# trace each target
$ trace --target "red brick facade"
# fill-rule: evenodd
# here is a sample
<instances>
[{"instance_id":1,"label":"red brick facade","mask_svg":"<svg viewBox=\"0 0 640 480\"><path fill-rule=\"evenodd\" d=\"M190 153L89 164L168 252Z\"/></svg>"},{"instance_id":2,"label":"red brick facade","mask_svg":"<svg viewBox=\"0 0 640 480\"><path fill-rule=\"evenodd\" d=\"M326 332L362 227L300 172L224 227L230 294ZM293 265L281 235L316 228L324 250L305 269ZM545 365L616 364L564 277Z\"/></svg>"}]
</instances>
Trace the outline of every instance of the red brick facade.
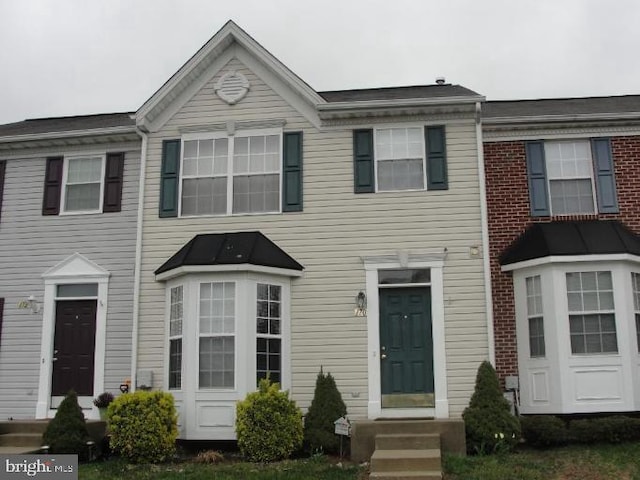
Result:
<instances>
[{"instance_id":1,"label":"red brick facade","mask_svg":"<svg viewBox=\"0 0 640 480\"><path fill-rule=\"evenodd\" d=\"M640 136L611 137L616 179L619 214L605 214L565 217L531 217L530 212L524 141L490 142L484 143L484 148L488 213L489 245L491 264L492 290L495 337L496 368L500 377L518 374L515 314L512 279L511 274L501 271L498 259L503 250L507 247L533 222L546 222L562 219L619 219L635 232L640 234Z\"/></svg>"}]
</instances>

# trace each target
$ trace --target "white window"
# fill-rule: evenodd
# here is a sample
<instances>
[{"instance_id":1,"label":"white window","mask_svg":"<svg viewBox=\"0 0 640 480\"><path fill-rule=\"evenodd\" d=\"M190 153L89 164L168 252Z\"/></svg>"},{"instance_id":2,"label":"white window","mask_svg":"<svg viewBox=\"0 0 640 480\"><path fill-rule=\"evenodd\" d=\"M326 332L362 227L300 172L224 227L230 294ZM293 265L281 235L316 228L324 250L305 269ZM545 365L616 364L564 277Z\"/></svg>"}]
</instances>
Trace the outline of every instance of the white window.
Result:
<instances>
[{"instance_id":1,"label":"white window","mask_svg":"<svg viewBox=\"0 0 640 480\"><path fill-rule=\"evenodd\" d=\"M271 132L240 133L229 137L215 136L203 138L184 136L182 153L181 215L223 215L274 212L280 212L281 156L281 132Z\"/></svg>"},{"instance_id":2,"label":"white window","mask_svg":"<svg viewBox=\"0 0 640 480\"><path fill-rule=\"evenodd\" d=\"M576 141L552 141L544 143L547 174L549 183L549 190L551 210L551 215L584 214L595 213L595 194L591 146L589 140L578 140Z\"/></svg>"},{"instance_id":3,"label":"white window","mask_svg":"<svg viewBox=\"0 0 640 480\"><path fill-rule=\"evenodd\" d=\"M618 353L612 280L611 271L599 271L597 272L566 272L566 277L571 343L572 354Z\"/></svg>"},{"instance_id":4,"label":"white window","mask_svg":"<svg viewBox=\"0 0 640 480\"><path fill-rule=\"evenodd\" d=\"M235 384L235 282L230 282L200 283L199 312L199 388L233 388Z\"/></svg>"},{"instance_id":5,"label":"white window","mask_svg":"<svg viewBox=\"0 0 640 480\"><path fill-rule=\"evenodd\" d=\"M425 188L425 175L424 132L422 127L413 127L409 128L397 128L375 129L375 148L377 191L406 190L419 190Z\"/></svg>"},{"instance_id":6,"label":"white window","mask_svg":"<svg viewBox=\"0 0 640 480\"><path fill-rule=\"evenodd\" d=\"M545 349L545 345L543 313L543 306L541 284L541 277L539 275L526 278L527 307L527 311L529 331L529 339L530 357L544 357L546 353Z\"/></svg>"},{"instance_id":7,"label":"white window","mask_svg":"<svg viewBox=\"0 0 640 480\"><path fill-rule=\"evenodd\" d=\"M101 210L103 190L102 183L104 175L104 156L98 155L67 157L65 159L64 179L63 212L96 212Z\"/></svg>"},{"instance_id":8,"label":"white window","mask_svg":"<svg viewBox=\"0 0 640 480\"><path fill-rule=\"evenodd\" d=\"M635 321L638 353L640 350L640 273L632 273L632 281L633 295L634 305Z\"/></svg>"},{"instance_id":9,"label":"white window","mask_svg":"<svg viewBox=\"0 0 640 480\"><path fill-rule=\"evenodd\" d=\"M282 363L282 315L281 311L282 301L282 289L279 285L259 284L257 286L257 307L256 330L257 337L256 348L256 372L257 382L267 377L273 382L281 383Z\"/></svg>"},{"instance_id":10,"label":"white window","mask_svg":"<svg viewBox=\"0 0 640 480\"><path fill-rule=\"evenodd\" d=\"M170 289L169 338L169 389L181 389L182 375L182 342L183 320L183 286L178 286Z\"/></svg>"}]
</instances>

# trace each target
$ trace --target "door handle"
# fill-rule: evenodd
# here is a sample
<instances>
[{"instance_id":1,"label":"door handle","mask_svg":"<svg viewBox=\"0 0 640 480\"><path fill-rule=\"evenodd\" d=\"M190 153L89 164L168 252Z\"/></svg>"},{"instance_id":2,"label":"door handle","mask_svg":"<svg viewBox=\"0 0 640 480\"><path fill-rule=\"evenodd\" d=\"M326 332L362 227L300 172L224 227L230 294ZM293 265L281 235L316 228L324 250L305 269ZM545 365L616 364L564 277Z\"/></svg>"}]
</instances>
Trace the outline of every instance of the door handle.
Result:
<instances>
[{"instance_id":1,"label":"door handle","mask_svg":"<svg viewBox=\"0 0 640 480\"><path fill-rule=\"evenodd\" d=\"M383 353L380 358L383 360L387 358L387 355Z\"/></svg>"},{"instance_id":2,"label":"door handle","mask_svg":"<svg viewBox=\"0 0 640 480\"><path fill-rule=\"evenodd\" d=\"M387 358L386 352L385 354L386 348L385 346L381 346L380 348L382 353L381 352L380 358L383 360Z\"/></svg>"},{"instance_id":3,"label":"door handle","mask_svg":"<svg viewBox=\"0 0 640 480\"><path fill-rule=\"evenodd\" d=\"M54 362L58 360L57 357L54 356L52 359L52 362ZM53 355L57 355L58 351L59 350L54 350Z\"/></svg>"}]
</instances>

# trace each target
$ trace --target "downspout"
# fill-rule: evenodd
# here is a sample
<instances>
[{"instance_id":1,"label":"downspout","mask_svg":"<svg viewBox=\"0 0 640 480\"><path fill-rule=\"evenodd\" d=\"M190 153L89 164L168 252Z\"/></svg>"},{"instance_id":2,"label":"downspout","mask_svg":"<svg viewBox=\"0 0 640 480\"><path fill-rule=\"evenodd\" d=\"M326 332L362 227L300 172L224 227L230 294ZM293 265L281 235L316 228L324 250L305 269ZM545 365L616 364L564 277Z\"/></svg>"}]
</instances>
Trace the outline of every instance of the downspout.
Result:
<instances>
[{"instance_id":1,"label":"downspout","mask_svg":"<svg viewBox=\"0 0 640 480\"><path fill-rule=\"evenodd\" d=\"M489 360L495 368L495 341L493 315L493 309L491 281L491 268L489 248L488 217L488 211L486 193L486 187L485 168L482 137L482 127L481 102L476 102L476 137L478 157L478 167L480 194L481 220L482 249L484 268L486 316L487 320L488 350Z\"/></svg>"},{"instance_id":2,"label":"downspout","mask_svg":"<svg viewBox=\"0 0 640 480\"><path fill-rule=\"evenodd\" d=\"M145 179L148 142L148 138L146 133L138 127L136 130L138 134L142 139L138 196L137 225L136 238L134 276L133 307L132 341L131 358L131 380L130 391L135 391L137 368L138 343L140 291L141 279L142 244L144 205Z\"/></svg>"}]
</instances>

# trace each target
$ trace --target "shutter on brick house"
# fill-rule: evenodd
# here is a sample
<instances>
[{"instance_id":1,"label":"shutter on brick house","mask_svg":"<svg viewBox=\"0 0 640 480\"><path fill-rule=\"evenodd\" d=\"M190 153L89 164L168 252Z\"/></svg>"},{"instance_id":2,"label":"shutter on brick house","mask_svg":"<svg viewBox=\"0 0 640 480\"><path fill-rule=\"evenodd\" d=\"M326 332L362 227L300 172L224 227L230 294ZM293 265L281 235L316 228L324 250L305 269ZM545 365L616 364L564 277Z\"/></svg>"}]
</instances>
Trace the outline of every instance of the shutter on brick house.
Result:
<instances>
[{"instance_id":1,"label":"shutter on brick house","mask_svg":"<svg viewBox=\"0 0 640 480\"><path fill-rule=\"evenodd\" d=\"M163 140L161 172L160 199L159 206L159 217L165 218L168 217L177 217L178 213L178 187L179 177L181 140Z\"/></svg>"},{"instance_id":2,"label":"shutter on brick house","mask_svg":"<svg viewBox=\"0 0 640 480\"><path fill-rule=\"evenodd\" d=\"M427 190L444 190L448 189L448 179L446 155L445 126L431 126L425 128L426 160Z\"/></svg>"},{"instance_id":3,"label":"shutter on brick house","mask_svg":"<svg viewBox=\"0 0 640 480\"><path fill-rule=\"evenodd\" d=\"M123 182L124 158L124 153L108 153L106 156L106 163L104 183L104 189L103 212L121 212L121 202Z\"/></svg>"},{"instance_id":4,"label":"shutter on brick house","mask_svg":"<svg viewBox=\"0 0 640 480\"><path fill-rule=\"evenodd\" d=\"M3 320L3 316L5 299L4 298L0 298L0 345L1 343L2 332Z\"/></svg>"},{"instance_id":5,"label":"shutter on brick house","mask_svg":"<svg viewBox=\"0 0 640 480\"><path fill-rule=\"evenodd\" d=\"M58 215L60 210L61 191L62 187L63 163L63 157L51 157L46 159L46 164L44 190L42 213L44 215Z\"/></svg>"},{"instance_id":6,"label":"shutter on brick house","mask_svg":"<svg viewBox=\"0 0 640 480\"><path fill-rule=\"evenodd\" d=\"M373 129L364 129L362 130L354 130L353 135L354 165L354 193L370 193L375 191L374 174Z\"/></svg>"},{"instance_id":7,"label":"shutter on brick house","mask_svg":"<svg viewBox=\"0 0 640 480\"><path fill-rule=\"evenodd\" d=\"M0 218L1 220L2 210L3 193L4 189L5 175L6 165L6 161L0 161Z\"/></svg>"},{"instance_id":8,"label":"shutter on brick house","mask_svg":"<svg viewBox=\"0 0 640 480\"><path fill-rule=\"evenodd\" d=\"M550 214L544 150L544 142L540 141L533 141L525 143L528 179L530 203L531 216L547 216Z\"/></svg>"},{"instance_id":9,"label":"shutter on brick house","mask_svg":"<svg viewBox=\"0 0 640 480\"><path fill-rule=\"evenodd\" d=\"M284 134L283 139L283 183L282 208L283 212L302 211L303 207L303 181L302 177L303 171L303 159L302 140L303 136L302 132L289 132Z\"/></svg>"},{"instance_id":10,"label":"shutter on brick house","mask_svg":"<svg viewBox=\"0 0 640 480\"><path fill-rule=\"evenodd\" d=\"M619 210L617 200L616 186L614 168L610 140L609 138L595 138L591 140L594 163L594 169L596 176L596 182L598 209L599 213L618 213Z\"/></svg>"}]
</instances>

